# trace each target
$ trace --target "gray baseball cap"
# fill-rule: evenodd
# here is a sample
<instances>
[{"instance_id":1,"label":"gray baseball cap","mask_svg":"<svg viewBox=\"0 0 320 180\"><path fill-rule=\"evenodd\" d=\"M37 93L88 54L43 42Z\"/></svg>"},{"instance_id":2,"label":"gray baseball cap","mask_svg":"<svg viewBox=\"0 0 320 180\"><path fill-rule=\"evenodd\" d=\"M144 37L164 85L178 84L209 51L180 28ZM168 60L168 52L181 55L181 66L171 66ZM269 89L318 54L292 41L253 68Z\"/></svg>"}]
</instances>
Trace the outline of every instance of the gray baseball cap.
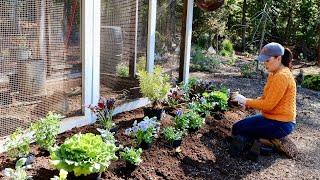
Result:
<instances>
[{"instance_id":1,"label":"gray baseball cap","mask_svg":"<svg viewBox=\"0 0 320 180\"><path fill-rule=\"evenodd\" d=\"M285 51L283 46L282 45L278 43L272 42L273 43L269 43L263 47L258 57L257 58L258 61L263 62L264 62L270 58L276 56L282 56L284 55L284 51Z\"/></svg>"}]
</instances>

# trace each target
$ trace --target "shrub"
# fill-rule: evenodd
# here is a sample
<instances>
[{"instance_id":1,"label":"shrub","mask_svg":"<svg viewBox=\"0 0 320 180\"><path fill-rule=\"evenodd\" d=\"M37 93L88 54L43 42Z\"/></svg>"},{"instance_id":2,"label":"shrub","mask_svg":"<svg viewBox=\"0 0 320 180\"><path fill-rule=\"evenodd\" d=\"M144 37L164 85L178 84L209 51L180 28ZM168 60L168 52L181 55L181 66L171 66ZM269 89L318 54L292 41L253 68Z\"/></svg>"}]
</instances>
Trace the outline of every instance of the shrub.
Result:
<instances>
[{"instance_id":1,"label":"shrub","mask_svg":"<svg viewBox=\"0 0 320 180\"><path fill-rule=\"evenodd\" d=\"M220 51L220 55L225 56L227 56L232 57L234 54L234 50L233 45L231 41L227 39L225 39L222 43L222 50Z\"/></svg>"},{"instance_id":2,"label":"shrub","mask_svg":"<svg viewBox=\"0 0 320 180\"><path fill-rule=\"evenodd\" d=\"M165 128L164 128L163 132L164 136L167 141L172 144L175 140L181 140L183 135L183 132L179 130L177 130L173 127L167 127Z\"/></svg>"},{"instance_id":3,"label":"shrub","mask_svg":"<svg viewBox=\"0 0 320 180\"><path fill-rule=\"evenodd\" d=\"M153 107L154 107L160 103L167 99L167 93L168 95L170 89L169 76L163 73L163 71L161 67L160 66L156 66L153 73L149 73L144 70L140 71L138 74L139 84L141 92L143 96L149 98L149 100L153 102Z\"/></svg>"},{"instance_id":4,"label":"shrub","mask_svg":"<svg viewBox=\"0 0 320 180\"><path fill-rule=\"evenodd\" d=\"M144 56L142 56L138 58L138 61L136 65L137 70L138 74L140 71L146 70L146 57Z\"/></svg>"},{"instance_id":5,"label":"shrub","mask_svg":"<svg viewBox=\"0 0 320 180\"><path fill-rule=\"evenodd\" d=\"M240 68L241 74L245 77L249 78L253 76L255 73L255 62L251 62L251 63L246 64Z\"/></svg>"},{"instance_id":6,"label":"shrub","mask_svg":"<svg viewBox=\"0 0 320 180\"><path fill-rule=\"evenodd\" d=\"M77 134L68 139L59 147L55 147L51 153L51 162L55 168L59 169L63 169L69 172L74 172L75 176L85 175L96 173L104 172L110 164L111 160L117 160L115 153L118 149L114 144L108 143L104 143L100 135L96 135L89 133L85 134Z\"/></svg>"},{"instance_id":7,"label":"shrub","mask_svg":"<svg viewBox=\"0 0 320 180\"><path fill-rule=\"evenodd\" d=\"M128 77L129 75L129 67L126 65L122 63L121 63L117 65L116 70L116 74L121 77Z\"/></svg>"},{"instance_id":8,"label":"shrub","mask_svg":"<svg viewBox=\"0 0 320 180\"><path fill-rule=\"evenodd\" d=\"M27 160L27 158L20 158L16 163L15 168L16 169L6 168L3 170L3 174L11 179L16 180L24 180L31 179L32 176L28 176L26 172L26 169L30 169L31 167L31 165L24 166Z\"/></svg>"},{"instance_id":9,"label":"shrub","mask_svg":"<svg viewBox=\"0 0 320 180\"><path fill-rule=\"evenodd\" d=\"M28 156L30 152L30 148L29 145L31 140L30 137L26 136L24 136L24 133L22 129L21 128L17 128L15 132L10 135L6 140L4 146L4 148L7 152L10 158L17 158L26 157Z\"/></svg>"},{"instance_id":10,"label":"shrub","mask_svg":"<svg viewBox=\"0 0 320 180\"><path fill-rule=\"evenodd\" d=\"M60 128L60 120L62 117L61 115L50 112L49 112L47 116L46 117L41 119L37 122L32 124L30 129L34 132L34 136L36 143L40 145L41 148L48 150L54 145L56 140L55 140L57 135L58 135Z\"/></svg>"},{"instance_id":11,"label":"shrub","mask_svg":"<svg viewBox=\"0 0 320 180\"><path fill-rule=\"evenodd\" d=\"M133 165L138 165L142 162L141 153L142 155L142 150L141 148L137 149L131 148L133 147L129 148L128 147L124 148L123 152L120 152L120 157L126 161L127 162Z\"/></svg>"},{"instance_id":12,"label":"shrub","mask_svg":"<svg viewBox=\"0 0 320 180\"><path fill-rule=\"evenodd\" d=\"M125 134L128 135L132 136L136 138L136 143L139 145L144 142L150 145L157 136L158 131L159 133L160 127L160 123L158 122L156 117L151 118L145 117L142 122L137 123L137 121L135 121L132 128L129 128L125 130Z\"/></svg>"},{"instance_id":13,"label":"shrub","mask_svg":"<svg viewBox=\"0 0 320 180\"><path fill-rule=\"evenodd\" d=\"M318 91L320 91L320 74L318 75L307 75L305 76L303 81L302 86L303 87L311 89Z\"/></svg>"}]
</instances>

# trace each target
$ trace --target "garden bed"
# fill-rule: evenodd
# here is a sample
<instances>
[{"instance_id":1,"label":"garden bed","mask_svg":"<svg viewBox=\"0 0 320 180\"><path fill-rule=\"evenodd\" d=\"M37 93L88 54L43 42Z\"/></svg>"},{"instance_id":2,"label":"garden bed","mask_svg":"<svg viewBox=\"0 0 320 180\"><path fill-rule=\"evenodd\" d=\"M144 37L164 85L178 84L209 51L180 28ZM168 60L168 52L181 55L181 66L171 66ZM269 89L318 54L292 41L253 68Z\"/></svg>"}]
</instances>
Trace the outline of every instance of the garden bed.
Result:
<instances>
[{"instance_id":1,"label":"garden bed","mask_svg":"<svg viewBox=\"0 0 320 180\"><path fill-rule=\"evenodd\" d=\"M227 143L225 137L229 135L233 122L247 116L249 113L239 109L235 109L230 111L224 112L222 120L216 120L212 118L207 118L205 126L199 131L188 135L183 139L181 147L181 152L176 152L176 149L169 147L163 137L158 138L152 145L151 149L144 150L142 156L143 162L133 171L128 171L124 161L120 160L111 163L107 171L102 174L103 179L156 179L185 179L204 178L206 179L227 177L231 175L225 171L223 160L221 162L221 157L225 158L229 158L225 148ZM28 170L28 174L33 176L33 179L48 179L59 173L49 165L49 156L40 151L38 145L32 144L31 148L36 157L35 161L32 165L32 169ZM114 119L119 128L116 138L122 145L129 145L132 140L124 134L125 129L131 126L134 121L143 119L143 111L139 109L132 111L119 114ZM59 135L56 143L61 144L66 138L78 133L86 133L90 132L96 134L100 133L95 129L99 126L96 124L92 125L76 128ZM14 167L15 162L9 159L5 153L0 155L0 171L7 167ZM162 128L171 124L171 116L167 115L162 119ZM0 177L2 178L1 172Z\"/></svg>"}]
</instances>

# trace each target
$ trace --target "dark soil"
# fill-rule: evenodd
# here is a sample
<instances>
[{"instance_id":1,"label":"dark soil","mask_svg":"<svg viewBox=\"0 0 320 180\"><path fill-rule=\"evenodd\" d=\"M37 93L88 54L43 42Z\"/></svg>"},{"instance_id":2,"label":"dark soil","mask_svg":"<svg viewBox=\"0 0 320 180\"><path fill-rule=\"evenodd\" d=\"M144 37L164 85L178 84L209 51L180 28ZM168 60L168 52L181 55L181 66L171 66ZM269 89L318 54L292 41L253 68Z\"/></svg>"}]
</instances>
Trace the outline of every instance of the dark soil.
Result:
<instances>
[{"instance_id":1,"label":"dark soil","mask_svg":"<svg viewBox=\"0 0 320 180\"><path fill-rule=\"evenodd\" d=\"M144 150L143 155L143 161L137 168L127 168L126 163L121 160L116 161L112 163L106 172L102 174L102 179L189 179L200 178L207 179L236 178L240 177L240 173L230 173L225 171L226 166L225 162L234 161L235 164L237 159L231 159L227 153L228 145L225 137L229 136L232 124L236 121L249 114L240 109L234 109L223 114L223 120L217 120L213 118L207 118L205 127L201 129L197 132L191 133L182 140L181 152L176 152L176 149L169 146L162 136L153 143L150 149ZM28 170L28 174L32 175L34 179L48 179L59 173L49 165L49 156L39 149L38 145L32 144L31 148L36 157L35 161L32 165L32 169ZM124 145L131 145L132 139L124 134L124 130L132 125L135 120L141 120L143 117L143 110L139 109L134 111L121 113L115 117L115 121L119 128L116 137L119 142ZM61 144L66 138L78 133L86 133L90 132L95 134L99 134L96 128L99 126L95 124L83 127L76 128L59 135L56 143ZM6 167L14 167L14 161L8 158L6 154L0 154L0 169L2 170ZM162 127L172 124L171 116L165 115L162 121Z\"/></svg>"}]
</instances>

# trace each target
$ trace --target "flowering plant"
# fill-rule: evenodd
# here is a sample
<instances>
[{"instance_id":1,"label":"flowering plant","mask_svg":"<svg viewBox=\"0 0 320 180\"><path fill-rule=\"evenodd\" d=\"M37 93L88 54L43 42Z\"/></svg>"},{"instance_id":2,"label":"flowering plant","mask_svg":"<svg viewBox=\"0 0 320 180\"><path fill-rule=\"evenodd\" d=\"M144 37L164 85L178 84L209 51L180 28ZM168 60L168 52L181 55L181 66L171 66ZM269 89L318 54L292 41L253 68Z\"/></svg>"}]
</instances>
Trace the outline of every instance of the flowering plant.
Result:
<instances>
[{"instance_id":1,"label":"flowering plant","mask_svg":"<svg viewBox=\"0 0 320 180\"><path fill-rule=\"evenodd\" d=\"M97 116L97 121L98 121L103 125L105 129L109 130L110 129L115 125L112 121L113 112L115 108L114 103L115 105L115 99L111 98L110 99L106 99L102 97L100 97L98 104L95 106L89 105L90 110Z\"/></svg>"},{"instance_id":2,"label":"flowering plant","mask_svg":"<svg viewBox=\"0 0 320 180\"><path fill-rule=\"evenodd\" d=\"M142 150L141 148L137 149L135 149L131 147L130 148L126 147L121 153L120 151L120 157L126 161L127 162L128 162L133 165L138 165L142 162L141 153L142 155Z\"/></svg>"},{"instance_id":3,"label":"flowering plant","mask_svg":"<svg viewBox=\"0 0 320 180\"><path fill-rule=\"evenodd\" d=\"M153 139L158 137L157 134L159 132L160 128L160 123L158 122L156 117L151 118L145 117L142 122L137 123L137 121L135 121L132 128L129 128L125 130L125 134L128 135L133 136L136 138L136 142L139 146L142 142L149 144L151 144L153 140Z\"/></svg>"},{"instance_id":4,"label":"flowering plant","mask_svg":"<svg viewBox=\"0 0 320 180\"><path fill-rule=\"evenodd\" d=\"M184 102L184 97L185 93L177 86L177 87L170 89L170 90L168 94L167 103L169 106L170 107L175 107L180 103Z\"/></svg>"}]
</instances>

